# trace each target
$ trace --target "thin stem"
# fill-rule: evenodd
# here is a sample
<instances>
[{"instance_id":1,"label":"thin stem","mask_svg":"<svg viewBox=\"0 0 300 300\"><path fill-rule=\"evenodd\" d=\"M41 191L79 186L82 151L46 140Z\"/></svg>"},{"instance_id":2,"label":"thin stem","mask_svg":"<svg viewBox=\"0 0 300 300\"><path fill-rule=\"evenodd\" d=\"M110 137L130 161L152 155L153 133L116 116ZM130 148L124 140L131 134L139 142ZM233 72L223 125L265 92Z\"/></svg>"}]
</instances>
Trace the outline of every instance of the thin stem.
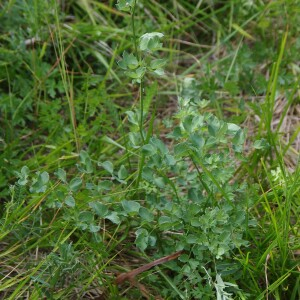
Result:
<instances>
[{"instance_id":1,"label":"thin stem","mask_svg":"<svg viewBox=\"0 0 300 300\"><path fill-rule=\"evenodd\" d=\"M139 128L140 134L142 141L143 144L145 144L145 140L143 132L143 113L144 109L143 92L143 81L141 80L139 88L140 112L140 121ZM135 52L136 57L139 61L139 65L141 65L141 56L138 51L137 41L135 27L135 18L134 20L137 0L134 0L131 16L132 29ZM138 177L136 183L136 187L138 188L141 179L143 166L145 160L145 156L142 152L142 156L139 162L139 166Z\"/></svg>"},{"instance_id":2,"label":"thin stem","mask_svg":"<svg viewBox=\"0 0 300 300\"><path fill-rule=\"evenodd\" d=\"M139 62L140 64L141 62L141 58L138 51L136 35L135 26L135 18L134 20L136 5L137 0L135 0L133 6L131 16L132 29L134 45L136 57L138 58ZM143 84L141 79L140 88L140 123L139 128L140 126L140 132L141 138L144 144L145 141L143 133L143 105L144 107L143 98Z\"/></svg>"},{"instance_id":3,"label":"thin stem","mask_svg":"<svg viewBox=\"0 0 300 300\"><path fill-rule=\"evenodd\" d=\"M135 14L136 2L136 0L135 0L133 6L131 16L132 29L134 44L136 56L137 57L138 57L140 61L140 59L138 51L136 39L135 22L134 18Z\"/></svg>"},{"instance_id":4,"label":"thin stem","mask_svg":"<svg viewBox=\"0 0 300 300\"><path fill-rule=\"evenodd\" d=\"M143 96L143 83L141 80L140 87L140 132L143 143L144 145L145 141L143 131L143 114L144 108L143 110L144 105Z\"/></svg>"}]
</instances>

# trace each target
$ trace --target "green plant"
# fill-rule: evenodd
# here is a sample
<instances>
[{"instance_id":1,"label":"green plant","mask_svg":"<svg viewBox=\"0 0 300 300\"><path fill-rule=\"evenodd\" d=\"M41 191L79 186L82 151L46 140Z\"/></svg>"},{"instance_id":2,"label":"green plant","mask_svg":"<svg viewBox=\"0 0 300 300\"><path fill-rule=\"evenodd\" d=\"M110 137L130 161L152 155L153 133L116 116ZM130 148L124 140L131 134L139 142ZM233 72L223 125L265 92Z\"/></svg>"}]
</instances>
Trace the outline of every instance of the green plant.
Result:
<instances>
[{"instance_id":1,"label":"green plant","mask_svg":"<svg viewBox=\"0 0 300 300\"><path fill-rule=\"evenodd\" d=\"M207 102L183 93L178 102L178 110L173 121L176 125L169 135L171 149L158 138L152 135L151 129L144 133L144 126L149 107L143 100L143 88L145 72L150 71L162 76L161 67L167 62L162 59L153 59L149 55L162 46L159 40L163 35L158 32L142 34L137 48L135 41L135 49L149 54L143 59L139 53L135 55L124 52L119 65L134 82L140 84L140 111L128 111L127 116L131 125L130 142L127 146L127 151L140 156L139 167L134 180L124 164L117 166L113 161L101 161L97 164L110 176L110 181L102 180L97 184L91 179L95 169L95 164L85 150L79 153L80 162L77 166L79 174L68 180L65 170L60 169L55 173L58 181L50 184L48 172L39 173L29 180L27 167L17 174L19 178L18 186L28 186L28 192L32 194L43 194L44 204L37 202L42 212L47 207L61 214L66 227L91 234L96 241L100 236L96 234L103 228L101 224L107 220L119 226L124 223L135 231L135 243L143 253L148 248L155 248L162 253L183 250L187 252L180 259L180 263L173 267L177 274L174 279L178 286L173 293L181 295L189 291L186 297L200 298L207 293L213 293L205 289L206 275L202 268L209 269L208 273L214 274L214 269L221 274L225 271L219 261L229 257L233 249L248 245L242 236L250 223L246 210L251 197L246 197L245 191L248 185L230 182L234 176L236 158L241 158L242 146L244 142L244 134L240 127L220 120L210 113L201 113ZM129 191L120 195L115 192L123 186ZM130 192L129 187L135 181L135 189L140 193ZM217 294L227 293L223 289L217 289ZM135 2L129 11L134 14ZM101 201L93 200L101 194ZM184 279L184 285L179 284ZM129 220L134 217L134 221Z\"/></svg>"},{"instance_id":2,"label":"green plant","mask_svg":"<svg viewBox=\"0 0 300 300\"><path fill-rule=\"evenodd\" d=\"M232 155L241 153L244 134L238 126L226 123L209 114L200 115L201 101L197 103L192 99L180 98L178 116L178 124L168 136L174 141L174 147L170 150L162 141L155 137L151 137L148 144L141 146L140 151L145 157L142 173L142 179L138 188L145 196L145 200L124 198L125 195L115 196L119 186L130 186L128 179L130 175L123 164L116 171L114 163L107 161L97 163L111 177L111 181L101 180L97 185L93 182L82 180L87 176L92 179L95 167L87 152L81 151L78 167L80 174L68 181L65 170L59 168L55 175L60 182L50 183L48 172L42 172L31 178L28 173L28 168L24 167L18 175L18 186L28 186L27 190L35 199L41 193L43 201L31 204L34 211L38 204L41 211L45 211L46 206L61 213L66 226L81 231L88 231L98 240L101 235L94 235L102 229L101 223L107 220L115 224L127 224L135 230L137 246L143 251L150 247L158 249L161 253L182 250L187 251L180 259L181 263L173 270L181 270L174 280L179 282L186 277L184 286L178 286L178 290L191 290L189 297L200 297L205 294L202 287L206 276L203 272L203 267L218 270L221 259L230 257L230 251L247 244L242 235L249 224L245 210L250 201L245 195L246 184L229 183L234 174L234 166ZM194 292L187 286L194 285ZM101 195L101 201L95 200ZM11 219L6 224L13 223ZM229 141L232 146L228 149ZM18 216L23 218L24 213Z\"/></svg>"},{"instance_id":3,"label":"green plant","mask_svg":"<svg viewBox=\"0 0 300 300\"><path fill-rule=\"evenodd\" d=\"M61 299L107 297L111 299L140 299L145 292L149 298L159 296L166 299L297 299L300 293L297 264L298 235L299 173L297 137L300 128L291 126L297 119L299 69L295 59L299 51L297 2L273 1L267 4L244 1L200 1L196 4L183 0L161 2L128 0L99 2L90 0L65 2L28 0L1 1L0 58L0 196L2 205L0 209L0 298ZM126 272L178 252L182 250L180 257L138 274L136 286L116 285L116 278Z\"/></svg>"}]
</instances>

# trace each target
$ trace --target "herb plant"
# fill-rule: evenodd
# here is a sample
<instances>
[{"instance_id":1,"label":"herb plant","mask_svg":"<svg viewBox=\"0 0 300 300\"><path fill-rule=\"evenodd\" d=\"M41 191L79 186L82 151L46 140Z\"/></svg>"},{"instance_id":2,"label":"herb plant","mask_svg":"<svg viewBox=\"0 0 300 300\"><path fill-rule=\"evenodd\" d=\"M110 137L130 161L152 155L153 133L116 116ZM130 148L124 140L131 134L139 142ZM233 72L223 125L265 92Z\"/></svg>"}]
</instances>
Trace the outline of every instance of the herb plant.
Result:
<instances>
[{"instance_id":1,"label":"herb plant","mask_svg":"<svg viewBox=\"0 0 300 300\"><path fill-rule=\"evenodd\" d=\"M91 0L60 3L53 1L18 0L1 2L0 55L0 126L0 198L0 232L1 262L0 299L90 299L100 297L104 299L155 299L298 299L300 294L297 260L298 239L299 165L296 158L298 129L284 131L285 126L297 119L291 112L296 111L299 70L294 60L300 43L296 38L298 16L290 3L285 3L286 20L282 15L278 0L266 5L244 1L219 2L201 1L196 5L184 0L168 1L164 4L158 1L119 0L100 3ZM167 257L176 258L137 272L131 283L120 280L135 270Z\"/></svg>"}]
</instances>

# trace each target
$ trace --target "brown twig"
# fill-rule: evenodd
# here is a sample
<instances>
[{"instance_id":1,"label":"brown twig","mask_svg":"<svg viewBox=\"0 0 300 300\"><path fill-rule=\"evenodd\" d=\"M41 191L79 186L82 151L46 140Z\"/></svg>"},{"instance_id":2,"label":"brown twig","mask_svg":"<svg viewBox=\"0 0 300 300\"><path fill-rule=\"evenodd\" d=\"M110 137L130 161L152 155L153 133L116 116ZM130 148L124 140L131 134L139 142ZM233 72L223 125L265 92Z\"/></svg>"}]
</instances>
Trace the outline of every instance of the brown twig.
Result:
<instances>
[{"instance_id":1,"label":"brown twig","mask_svg":"<svg viewBox=\"0 0 300 300\"><path fill-rule=\"evenodd\" d=\"M134 277L143 272L148 270L153 267L167 262L175 259L180 256L183 252L184 251L179 251L177 252L172 254L161 258L144 265L129 272L123 273L117 276L116 280L115 281L117 285L121 284L125 281L131 281L135 278Z\"/></svg>"}]
</instances>

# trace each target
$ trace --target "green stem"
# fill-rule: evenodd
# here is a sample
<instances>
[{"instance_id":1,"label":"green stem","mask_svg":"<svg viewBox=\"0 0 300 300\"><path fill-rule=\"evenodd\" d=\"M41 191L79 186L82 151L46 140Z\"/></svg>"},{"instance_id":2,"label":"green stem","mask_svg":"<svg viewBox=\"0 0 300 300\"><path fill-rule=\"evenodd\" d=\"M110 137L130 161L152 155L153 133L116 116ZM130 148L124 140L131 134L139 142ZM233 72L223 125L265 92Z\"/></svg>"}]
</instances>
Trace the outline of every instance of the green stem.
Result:
<instances>
[{"instance_id":1,"label":"green stem","mask_svg":"<svg viewBox=\"0 0 300 300\"><path fill-rule=\"evenodd\" d=\"M135 22L134 18L136 5L136 0L134 2L134 4L132 10L131 16L132 28L133 36L135 50L136 56L137 57L139 58L140 61L140 58L138 54L138 51L136 39Z\"/></svg>"},{"instance_id":2,"label":"green stem","mask_svg":"<svg viewBox=\"0 0 300 300\"><path fill-rule=\"evenodd\" d=\"M139 161L138 172L137 181L136 179L135 188L138 189L139 187L139 185L142 178L142 172L145 161L145 154L142 153L141 158Z\"/></svg>"},{"instance_id":3,"label":"green stem","mask_svg":"<svg viewBox=\"0 0 300 300\"><path fill-rule=\"evenodd\" d=\"M143 83L141 80L140 87L140 127L139 125L140 129L140 132L143 143L144 145L145 141L143 133L143 110L144 106L143 95Z\"/></svg>"},{"instance_id":4,"label":"green stem","mask_svg":"<svg viewBox=\"0 0 300 300\"><path fill-rule=\"evenodd\" d=\"M140 107L140 120L139 129L141 137L143 144L145 144L145 140L143 132L143 113L144 109L143 92L143 82L141 81L139 89ZM131 16L132 29L133 37L134 42L135 54L139 61L140 66L141 64L141 56L139 55L137 43L135 27L135 18L134 20L136 6L137 0L134 0ZM142 156L139 162L139 166L138 177L136 183L136 188L138 188L141 179L143 166L144 164L145 159L145 155L143 153Z\"/></svg>"},{"instance_id":5,"label":"green stem","mask_svg":"<svg viewBox=\"0 0 300 300\"><path fill-rule=\"evenodd\" d=\"M136 57L138 58L140 65L141 63L141 58L138 51L136 35L135 26L135 18L134 20L136 5L137 0L135 0L133 6L131 16L132 29L134 45ZM143 98L143 84L141 80L140 87L140 126L139 124L140 130L140 134L144 145L145 141L143 133L143 105L144 107Z\"/></svg>"}]
</instances>

